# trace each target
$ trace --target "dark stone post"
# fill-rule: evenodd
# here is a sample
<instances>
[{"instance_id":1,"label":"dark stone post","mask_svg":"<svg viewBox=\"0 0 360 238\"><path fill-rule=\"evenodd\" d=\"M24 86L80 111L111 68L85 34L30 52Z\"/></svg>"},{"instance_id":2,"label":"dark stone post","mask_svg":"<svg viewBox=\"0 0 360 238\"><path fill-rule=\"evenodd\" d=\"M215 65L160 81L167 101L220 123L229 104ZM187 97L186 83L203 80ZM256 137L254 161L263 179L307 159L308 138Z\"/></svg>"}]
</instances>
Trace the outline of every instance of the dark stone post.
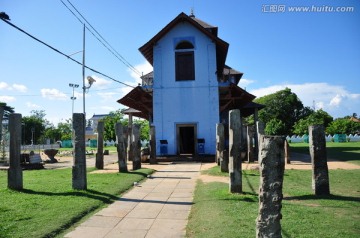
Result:
<instances>
[{"instance_id":1,"label":"dark stone post","mask_svg":"<svg viewBox=\"0 0 360 238\"><path fill-rule=\"evenodd\" d=\"M285 138L284 146L285 158L287 164L290 164L291 163L290 156L290 147L288 142Z\"/></svg>"},{"instance_id":2,"label":"dark stone post","mask_svg":"<svg viewBox=\"0 0 360 238\"><path fill-rule=\"evenodd\" d=\"M260 135L264 135L265 133L264 131L266 130L264 129L265 127L264 123L261 121L257 121L256 124L257 131L258 141L260 137Z\"/></svg>"},{"instance_id":3,"label":"dark stone post","mask_svg":"<svg viewBox=\"0 0 360 238\"><path fill-rule=\"evenodd\" d=\"M9 158L10 162L8 172L8 189L21 190L23 189L23 177L22 168L20 163L21 151L21 124L22 114L13 113L9 115L9 125L10 139Z\"/></svg>"},{"instance_id":4,"label":"dark stone post","mask_svg":"<svg viewBox=\"0 0 360 238\"><path fill-rule=\"evenodd\" d=\"M132 158L133 166L133 170L136 170L141 168L141 152L140 133L140 126L135 124L132 128L132 133L131 137L132 143L131 149L132 147L132 153L133 157Z\"/></svg>"},{"instance_id":5,"label":"dark stone post","mask_svg":"<svg viewBox=\"0 0 360 238\"><path fill-rule=\"evenodd\" d=\"M73 189L86 190L87 188L86 162L85 145L85 118L83 113L74 113L73 116L74 143L74 164L72 168L72 185Z\"/></svg>"},{"instance_id":6,"label":"dark stone post","mask_svg":"<svg viewBox=\"0 0 360 238\"><path fill-rule=\"evenodd\" d=\"M103 141L104 133L104 123L103 121L99 121L97 127L97 134L98 132L97 139L97 150L95 167L98 169L103 169L104 167L104 155L103 150L104 152L104 139Z\"/></svg>"},{"instance_id":7,"label":"dark stone post","mask_svg":"<svg viewBox=\"0 0 360 238\"><path fill-rule=\"evenodd\" d=\"M254 131L252 126L247 126L247 159L248 163L254 162L254 158L253 143Z\"/></svg>"},{"instance_id":8,"label":"dark stone post","mask_svg":"<svg viewBox=\"0 0 360 238\"><path fill-rule=\"evenodd\" d=\"M257 125L258 119L258 109L257 106L254 110L254 121L255 123L253 128L254 130L254 160L256 159L257 161L258 157L259 146L258 141L259 141L258 134L258 132L259 134Z\"/></svg>"},{"instance_id":9,"label":"dark stone post","mask_svg":"<svg viewBox=\"0 0 360 238\"><path fill-rule=\"evenodd\" d=\"M260 135L259 142L259 155L260 175L259 198L259 212L256 221L256 237L260 238L269 237L281 237L281 226L280 221L282 217L281 211L283 194L282 195L283 179L285 166L284 157L284 137L278 136L272 136Z\"/></svg>"},{"instance_id":10,"label":"dark stone post","mask_svg":"<svg viewBox=\"0 0 360 238\"><path fill-rule=\"evenodd\" d=\"M265 127L263 122L261 121L256 121L256 126L255 124L256 129L255 138L256 136L255 141L255 143L257 143L255 152L258 162L259 160L259 145L260 135L264 135L265 134L264 131L264 127Z\"/></svg>"},{"instance_id":11,"label":"dark stone post","mask_svg":"<svg viewBox=\"0 0 360 238\"><path fill-rule=\"evenodd\" d=\"M155 164L157 163L156 158L156 135L155 126L150 126L150 164Z\"/></svg>"},{"instance_id":12,"label":"dark stone post","mask_svg":"<svg viewBox=\"0 0 360 238\"><path fill-rule=\"evenodd\" d=\"M221 153L223 151L224 143L221 142L221 137L224 138L224 131L223 124L221 123L217 123L216 126L216 162L219 166L220 165Z\"/></svg>"},{"instance_id":13,"label":"dark stone post","mask_svg":"<svg viewBox=\"0 0 360 238\"><path fill-rule=\"evenodd\" d=\"M309 146L311 158L312 166L312 188L316 195L330 195L329 179L327 161L327 156L325 134L323 125L313 125L309 127Z\"/></svg>"},{"instance_id":14,"label":"dark stone post","mask_svg":"<svg viewBox=\"0 0 360 238\"><path fill-rule=\"evenodd\" d=\"M127 132L127 159L130 161L132 161L133 152L132 143L132 130L133 122L132 113L129 113L128 125Z\"/></svg>"},{"instance_id":15,"label":"dark stone post","mask_svg":"<svg viewBox=\"0 0 360 238\"><path fill-rule=\"evenodd\" d=\"M119 168L119 172L128 172L126 157L126 148L125 141L123 133L123 127L121 123L119 122L115 124L115 128L117 143L118 164Z\"/></svg>"},{"instance_id":16,"label":"dark stone post","mask_svg":"<svg viewBox=\"0 0 360 238\"><path fill-rule=\"evenodd\" d=\"M229 112L229 176L230 178L229 189L231 193L242 193L242 183L241 150L242 128L241 123L240 110L236 109Z\"/></svg>"},{"instance_id":17,"label":"dark stone post","mask_svg":"<svg viewBox=\"0 0 360 238\"><path fill-rule=\"evenodd\" d=\"M225 147L225 140L224 135L225 137L224 125L221 123L217 123L216 126L216 152L218 165L220 165L221 172L228 172L228 165L229 161L228 160L228 156L224 156L227 151L224 151Z\"/></svg>"}]
</instances>

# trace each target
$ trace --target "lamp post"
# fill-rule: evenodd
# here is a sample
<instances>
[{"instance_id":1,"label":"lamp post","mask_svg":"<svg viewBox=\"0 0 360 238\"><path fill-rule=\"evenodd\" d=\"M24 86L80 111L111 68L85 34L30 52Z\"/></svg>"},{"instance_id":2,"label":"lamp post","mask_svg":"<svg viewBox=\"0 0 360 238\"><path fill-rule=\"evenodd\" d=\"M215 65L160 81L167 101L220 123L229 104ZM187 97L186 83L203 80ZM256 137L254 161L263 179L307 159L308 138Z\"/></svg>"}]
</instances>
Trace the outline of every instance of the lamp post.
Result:
<instances>
[{"instance_id":1,"label":"lamp post","mask_svg":"<svg viewBox=\"0 0 360 238\"><path fill-rule=\"evenodd\" d=\"M82 69L83 87L83 110L85 121L86 122L86 117L85 100L85 95L88 91L94 82L96 82L97 81L90 76L87 76L86 78L88 82L89 85L87 86L85 86L85 25L84 23L83 30L83 49L82 53L83 53L82 65ZM86 125L86 123L84 124Z\"/></svg>"},{"instance_id":2,"label":"lamp post","mask_svg":"<svg viewBox=\"0 0 360 238\"><path fill-rule=\"evenodd\" d=\"M76 100L76 97L74 97L74 89L80 87L78 86L80 85L76 84L69 83L69 87L72 87L73 88L71 100L72 100L72 115L74 112L74 100Z\"/></svg>"},{"instance_id":3,"label":"lamp post","mask_svg":"<svg viewBox=\"0 0 360 238\"><path fill-rule=\"evenodd\" d=\"M85 23L83 26L83 49L82 54L83 52L82 65L82 73L83 89L83 110L85 121L86 123L85 106L85 89L86 91L85 86Z\"/></svg>"}]
</instances>

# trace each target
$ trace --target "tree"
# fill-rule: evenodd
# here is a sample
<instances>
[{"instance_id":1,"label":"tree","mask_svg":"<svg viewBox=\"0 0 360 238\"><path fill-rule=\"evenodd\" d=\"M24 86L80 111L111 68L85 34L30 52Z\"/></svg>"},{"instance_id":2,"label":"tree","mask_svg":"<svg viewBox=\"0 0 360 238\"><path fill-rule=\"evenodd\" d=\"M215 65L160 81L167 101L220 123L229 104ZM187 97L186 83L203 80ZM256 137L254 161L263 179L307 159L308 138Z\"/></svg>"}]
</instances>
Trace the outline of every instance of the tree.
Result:
<instances>
[{"instance_id":1,"label":"tree","mask_svg":"<svg viewBox=\"0 0 360 238\"><path fill-rule=\"evenodd\" d=\"M32 143L35 144L39 143L42 136L45 130L45 127L42 120L33 116L25 116L22 118L23 130L24 135L23 138L24 139L23 143L28 144Z\"/></svg>"},{"instance_id":2,"label":"tree","mask_svg":"<svg viewBox=\"0 0 360 238\"><path fill-rule=\"evenodd\" d=\"M328 127L326 128L326 132L333 135L336 134L354 134L359 133L360 129L360 123L352 121L345 117L346 118L339 118L330 123Z\"/></svg>"},{"instance_id":3,"label":"tree","mask_svg":"<svg viewBox=\"0 0 360 238\"><path fill-rule=\"evenodd\" d=\"M146 120L141 119L139 120L134 120L134 124L136 124L140 125L140 139L143 140L149 140L149 133L150 129L149 122Z\"/></svg>"},{"instance_id":4,"label":"tree","mask_svg":"<svg viewBox=\"0 0 360 238\"><path fill-rule=\"evenodd\" d=\"M57 141L60 140L61 140L62 136L61 130L58 128L54 128L56 127L52 126L45 129L45 131L44 136L52 141L52 143Z\"/></svg>"},{"instance_id":5,"label":"tree","mask_svg":"<svg viewBox=\"0 0 360 238\"><path fill-rule=\"evenodd\" d=\"M267 123L265 129L265 133L268 135L286 135L286 127L285 122L284 124L281 120L274 118Z\"/></svg>"},{"instance_id":6,"label":"tree","mask_svg":"<svg viewBox=\"0 0 360 238\"><path fill-rule=\"evenodd\" d=\"M23 143L27 144L32 143L36 144L45 142L45 129L50 127L53 126L49 121L45 119L46 114L44 110L32 110L30 116L25 116L22 118L23 130L24 135L23 138Z\"/></svg>"},{"instance_id":7,"label":"tree","mask_svg":"<svg viewBox=\"0 0 360 238\"><path fill-rule=\"evenodd\" d=\"M297 121L311 114L312 110L308 107L304 107L302 103L295 93L291 92L291 89L287 88L286 89L255 99L254 102L262 104L266 106L265 108L259 111L259 119L265 123L269 122L273 119L277 119L276 124L274 120L272 123L273 125L277 124L280 125L278 121L281 121L284 125L284 127L281 134L291 134L293 126Z\"/></svg>"},{"instance_id":8,"label":"tree","mask_svg":"<svg viewBox=\"0 0 360 238\"><path fill-rule=\"evenodd\" d=\"M128 119L124 118L124 114L120 111L122 110L118 110L114 112L110 112L109 115L102 119L104 123L104 140L116 140L115 127L115 123L119 122L125 127L129 126L128 125ZM149 139L149 124L147 120L139 119L135 119L132 123L140 125L140 139L142 140Z\"/></svg>"},{"instance_id":9,"label":"tree","mask_svg":"<svg viewBox=\"0 0 360 238\"><path fill-rule=\"evenodd\" d=\"M333 118L326 112L321 109L318 109L320 110L315 111L305 118L301 119L295 123L293 132L295 133L293 134L301 135L308 134L308 127L311 125L319 124L323 124L325 129L333 120Z\"/></svg>"},{"instance_id":10,"label":"tree","mask_svg":"<svg viewBox=\"0 0 360 238\"><path fill-rule=\"evenodd\" d=\"M120 110L118 110L116 111L110 112L108 116L104 117L102 120L104 123L104 140L116 140L115 125L117 122L121 122L124 126L125 125L124 120L124 114L122 114ZM126 124L127 126L127 123Z\"/></svg>"},{"instance_id":11,"label":"tree","mask_svg":"<svg viewBox=\"0 0 360 238\"><path fill-rule=\"evenodd\" d=\"M67 119L66 122L62 122L58 123L57 129L58 129L61 135L60 140L71 140L72 136L72 121L71 119Z\"/></svg>"}]
</instances>

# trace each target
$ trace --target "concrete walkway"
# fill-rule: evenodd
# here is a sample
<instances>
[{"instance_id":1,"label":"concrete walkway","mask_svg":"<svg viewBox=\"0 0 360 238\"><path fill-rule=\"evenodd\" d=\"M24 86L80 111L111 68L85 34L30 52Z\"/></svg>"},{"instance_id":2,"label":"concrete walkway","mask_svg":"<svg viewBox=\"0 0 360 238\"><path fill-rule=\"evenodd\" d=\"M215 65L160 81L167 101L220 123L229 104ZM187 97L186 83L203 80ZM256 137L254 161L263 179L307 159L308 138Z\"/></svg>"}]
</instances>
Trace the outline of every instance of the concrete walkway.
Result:
<instances>
[{"instance_id":1,"label":"concrete walkway","mask_svg":"<svg viewBox=\"0 0 360 238\"><path fill-rule=\"evenodd\" d=\"M154 168L158 171L142 183L139 184L122 196L119 200L100 211L75 229L75 230L64 236L68 238L79 238L104 237L108 238L115 237L123 237L130 238L143 237L185 237L185 230L187 223L187 219L191 208L196 181L200 173L201 163L192 163L181 162L162 165L156 165Z\"/></svg>"}]
</instances>

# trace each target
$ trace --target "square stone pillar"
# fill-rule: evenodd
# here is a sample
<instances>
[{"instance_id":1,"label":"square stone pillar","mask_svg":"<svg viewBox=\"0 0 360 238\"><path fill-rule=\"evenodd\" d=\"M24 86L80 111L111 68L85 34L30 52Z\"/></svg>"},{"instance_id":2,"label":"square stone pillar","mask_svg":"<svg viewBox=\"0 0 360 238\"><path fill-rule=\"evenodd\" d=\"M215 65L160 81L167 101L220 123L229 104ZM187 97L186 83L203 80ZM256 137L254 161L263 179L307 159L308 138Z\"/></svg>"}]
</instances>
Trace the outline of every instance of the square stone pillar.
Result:
<instances>
[{"instance_id":1,"label":"square stone pillar","mask_svg":"<svg viewBox=\"0 0 360 238\"><path fill-rule=\"evenodd\" d=\"M118 160L119 172L128 172L126 156L126 146L125 137L123 131L123 127L121 123L119 122L115 124L115 128L117 143L117 150Z\"/></svg>"},{"instance_id":2,"label":"square stone pillar","mask_svg":"<svg viewBox=\"0 0 360 238\"><path fill-rule=\"evenodd\" d=\"M155 126L150 126L150 160L150 164L155 164L157 163L156 158L156 133Z\"/></svg>"},{"instance_id":3,"label":"square stone pillar","mask_svg":"<svg viewBox=\"0 0 360 238\"><path fill-rule=\"evenodd\" d=\"M241 141L242 137L242 126L240 114L240 110L236 109L229 112L229 174L230 180L229 185L229 189L231 193L242 193L242 164L241 157L242 145Z\"/></svg>"},{"instance_id":4,"label":"square stone pillar","mask_svg":"<svg viewBox=\"0 0 360 238\"><path fill-rule=\"evenodd\" d=\"M281 238L281 226L280 221L282 218L281 210L283 197L282 190L285 165L284 158L284 142L285 138L281 136L272 136L260 135L259 142L259 156L260 174L259 197L259 209L258 216L256 220L256 237L261 238L270 237Z\"/></svg>"},{"instance_id":5,"label":"square stone pillar","mask_svg":"<svg viewBox=\"0 0 360 238\"><path fill-rule=\"evenodd\" d=\"M20 163L21 155L21 126L22 114L13 113L9 115L9 124L10 140L10 144L9 153L10 163L8 171L8 188L16 190L23 190L23 177L22 168Z\"/></svg>"},{"instance_id":6,"label":"square stone pillar","mask_svg":"<svg viewBox=\"0 0 360 238\"><path fill-rule=\"evenodd\" d=\"M85 117L83 113L74 113L73 116L74 143L74 163L72 169L72 185L73 189L83 190L87 190L87 183L86 164L85 141Z\"/></svg>"},{"instance_id":7,"label":"square stone pillar","mask_svg":"<svg viewBox=\"0 0 360 238\"><path fill-rule=\"evenodd\" d=\"M104 148L104 123L103 121L99 121L97 127L97 150L95 166L98 169L103 169L104 167L104 152L103 154Z\"/></svg>"},{"instance_id":8,"label":"square stone pillar","mask_svg":"<svg viewBox=\"0 0 360 238\"><path fill-rule=\"evenodd\" d=\"M326 141L325 138L324 125L313 125L309 127L309 147L312 165L312 188L316 196L317 195L329 195L330 193L329 179L327 161Z\"/></svg>"},{"instance_id":9,"label":"square stone pillar","mask_svg":"<svg viewBox=\"0 0 360 238\"><path fill-rule=\"evenodd\" d=\"M133 170L137 170L141 168L141 151L140 132L140 126L136 124L132 126L131 144L132 154Z\"/></svg>"}]
</instances>

